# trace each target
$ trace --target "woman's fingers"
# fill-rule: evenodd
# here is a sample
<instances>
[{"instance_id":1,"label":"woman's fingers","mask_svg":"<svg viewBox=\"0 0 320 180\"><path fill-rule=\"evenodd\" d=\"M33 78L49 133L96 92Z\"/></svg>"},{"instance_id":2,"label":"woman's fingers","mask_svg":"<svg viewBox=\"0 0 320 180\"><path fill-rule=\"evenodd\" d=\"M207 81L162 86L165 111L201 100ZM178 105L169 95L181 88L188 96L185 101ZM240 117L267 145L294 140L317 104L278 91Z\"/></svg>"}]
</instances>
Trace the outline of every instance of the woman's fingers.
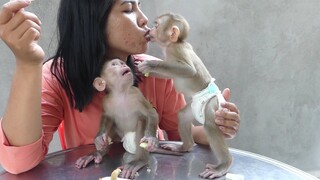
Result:
<instances>
[{"instance_id":1,"label":"woman's fingers","mask_svg":"<svg viewBox=\"0 0 320 180\"><path fill-rule=\"evenodd\" d=\"M40 28L39 24L35 23L35 22L28 19L27 19L19 25L19 27L14 30L13 33L16 39L29 42L32 41L37 41L40 35L41 28Z\"/></svg>"},{"instance_id":2,"label":"woman's fingers","mask_svg":"<svg viewBox=\"0 0 320 180\"><path fill-rule=\"evenodd\" d=\"M15 13L24 8L28 6L31 2L30 0L17 0L15 1L11 1L3 5L1 10L0 13L0 25L6 24L12 18Z\"/></svg>"},{"instance_id":3,"label":"woman's fingers","mask_svg":"<svg viewBox=\"0 0 320 180\"><path fill-rule=\"evenodd\" d=\"M37 16L31 12L23 11L20 10L15 14L10 22L8 22L6 29L8 31L13 31L18 28L21 24L25 23L25 21L31 21L35 23L39 26L41 25L41 23Z\"/></svg>"}]
</instances>

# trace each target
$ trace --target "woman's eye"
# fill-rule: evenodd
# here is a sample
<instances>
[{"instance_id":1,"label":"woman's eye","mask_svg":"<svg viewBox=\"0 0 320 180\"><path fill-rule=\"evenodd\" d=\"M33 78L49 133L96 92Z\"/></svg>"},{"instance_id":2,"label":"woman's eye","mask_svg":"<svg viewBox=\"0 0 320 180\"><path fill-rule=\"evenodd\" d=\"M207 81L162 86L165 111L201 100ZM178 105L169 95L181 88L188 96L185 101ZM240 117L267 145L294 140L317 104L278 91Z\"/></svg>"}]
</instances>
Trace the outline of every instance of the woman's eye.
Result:
<instances>
[{"instance_id":1,"label":"woman's eye","mask_svg":"<svg viewBox=\"0 0 320 180\"><path fill-rule=\"evenodd\" d=\"M126 10L123 12L128 13L132 13L133 11L133 9L129 9L131 10Z\"/></svg>"},{"instance_id":2,"label":"woman's eye","mask_svg":"<svg viewBox=\"0 0 320 180\"><path fill-rule=\"evenodd\" d=\"M132 7L131 9L128 9L123 12L127 13L132 13L133 9L132 11Z\"/></svg>"},{"instance_id":3,"label":"woman's eye","mask_svg":"<svg viewBox=\"0 0 320 180\"><path fill-rule=\"evenodd\" d=\"M133 7L134 6L131 5L127 6L124 12L127 13L132 13L133 11Z\"/></svg>"}]
</instances>

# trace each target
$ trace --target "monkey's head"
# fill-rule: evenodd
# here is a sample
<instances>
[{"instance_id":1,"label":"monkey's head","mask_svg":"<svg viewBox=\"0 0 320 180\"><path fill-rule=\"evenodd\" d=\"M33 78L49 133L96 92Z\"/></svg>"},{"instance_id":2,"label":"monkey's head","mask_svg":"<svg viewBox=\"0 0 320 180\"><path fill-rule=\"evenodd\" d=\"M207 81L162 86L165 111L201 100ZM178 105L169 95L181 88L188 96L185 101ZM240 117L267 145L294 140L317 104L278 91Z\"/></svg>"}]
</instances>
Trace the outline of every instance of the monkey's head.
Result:
<instances>
[{"instance_id":1,"label":"monkey's head","mask_svg":"<svg viewBox=\"0 0 320 180\"><path fill-rule=\"evenodd\" d=\"M177 43L182 42L187 38L189 31L189 25L185 18L182 16L178 14L168 13L161 15L155 20L155 25L150 31L151 42L152 41L156 41L163 45L167 45L171 43Z\"/></svg>"},{"instance_id":2,"label":"monkey's head","mask_svg":"<svg viewBox=\"0 0 320 180\"><path fill-rule=\"evenodd\" d=\"M111 92L115 90L123 90L124 88L128 88L132 86L134 81L133 75L130 68L127 66L125 62L119 59L114 59L110 60L107 60L104 64L101 72L100 77L96 77L93 83L94 88L99 91Z\"/></svg>"}]
</instances>

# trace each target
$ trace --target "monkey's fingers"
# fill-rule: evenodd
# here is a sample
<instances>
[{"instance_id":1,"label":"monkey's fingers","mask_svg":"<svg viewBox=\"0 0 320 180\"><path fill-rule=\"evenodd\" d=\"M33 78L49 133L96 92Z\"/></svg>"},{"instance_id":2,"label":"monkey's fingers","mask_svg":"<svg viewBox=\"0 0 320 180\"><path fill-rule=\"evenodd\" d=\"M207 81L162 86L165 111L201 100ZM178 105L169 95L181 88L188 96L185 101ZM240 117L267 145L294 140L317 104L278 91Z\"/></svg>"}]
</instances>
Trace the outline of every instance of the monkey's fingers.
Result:
<instances>
[{"instance_id":1,"label":"monkey's fingers","mask_svg":"<svg viewBox=\"0 0 320 180\"><path fill-rule=\"evenodd\" d=\"M158 149L158 142L156 138L154 137L143 137L140 141L140 147L145 149L150 152L153 152L157 147Z\"/></svg>"},{"instance_id":2,"label":"monkey's fingers","mask_svg":"<svg viewBox=\"0 0 320 180\"><path fill-rule=\"evenodd\" d=\"M80 158L77 160L75 166L76 164L76 167L80 169L86 167L94 158L94 156L90 155L89 156L85 156Z\"/></svg>"},{"instance_id":3,"label":"monkey's fingers","mask_svg":"<svg viewBox=\"0 0 320 180\"><path fill-rule=\"evenodd\" d=\"M123 178L130 179L128 178L132 179L135 179L138 175L138 171L143 167L147 164L146 163L140 162L136 162L132 164L127 164L123 166L122 172L120 176Z\"/></svg>"},{"instance_id":4,"label":"monkey's fingers","mask_svg":"<svg viewBox=\"0 0 320 180\"><path fill-rule=\"evenodd\" d=\"M103 158L101 154L98 155L94 157L94 161L97 165L98 164L102 161Z\"/></svg>"}]
</instances>

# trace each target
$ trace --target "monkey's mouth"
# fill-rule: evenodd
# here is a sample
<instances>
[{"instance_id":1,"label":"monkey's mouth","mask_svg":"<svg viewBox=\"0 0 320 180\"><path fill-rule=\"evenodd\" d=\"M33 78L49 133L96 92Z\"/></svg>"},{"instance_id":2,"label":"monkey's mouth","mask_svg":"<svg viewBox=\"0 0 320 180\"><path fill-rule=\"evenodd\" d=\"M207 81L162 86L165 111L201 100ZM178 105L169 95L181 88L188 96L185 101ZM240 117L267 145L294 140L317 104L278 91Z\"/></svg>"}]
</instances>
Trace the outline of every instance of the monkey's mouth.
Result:
<instances>
[{"instance_id":1,"label":"monkey's mouth","mask_svg":"<svg viewBox=\"0 0 320 180\"><path fill-rule=\"evenodd\" d=\"M151 35L149 35L149 41L154 42L156 41L155 37Z\"/></svg>"},{"instance_id":2,"label":"monkey's mouth","mask_svg":"<svg viewBox=\"0 0 320 180\"><path fill-rule=\"evenodd\" d=\"M124 76L130 73L131 73L131 72L130 68L125 69L122 73L122 76Z\"/></svg>"}]
</instances>

